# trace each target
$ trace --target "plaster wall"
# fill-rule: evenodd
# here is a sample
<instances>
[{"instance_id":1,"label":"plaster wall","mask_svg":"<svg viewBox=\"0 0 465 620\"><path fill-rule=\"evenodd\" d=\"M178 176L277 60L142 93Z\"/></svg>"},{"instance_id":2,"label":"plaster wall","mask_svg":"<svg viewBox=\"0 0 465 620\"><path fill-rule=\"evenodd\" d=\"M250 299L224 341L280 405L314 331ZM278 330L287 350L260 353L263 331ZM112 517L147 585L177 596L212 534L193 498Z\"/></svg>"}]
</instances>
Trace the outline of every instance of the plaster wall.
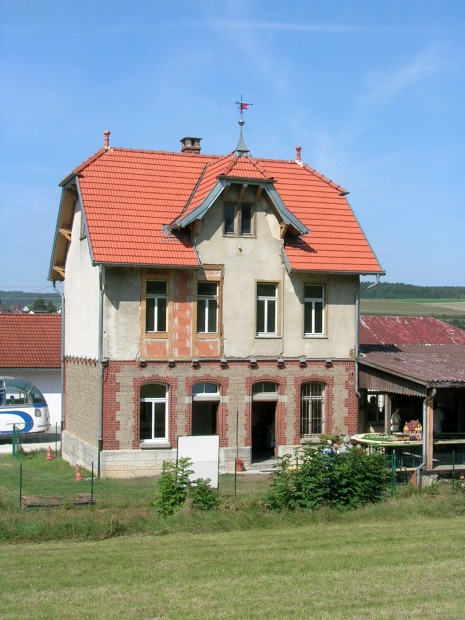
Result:
<instances>
[{"instance_id":1,"label":"plaster wall","mask_svg":"<svg viewBox=\"0 0 465 620\"><path fill-rule=\"evenodd\" d=\"M70 357L97 359L98 355L98 333L99 323L98 319L99 305L99 268L92 265L88 237L80 238L82 212L80 206L80 202L76 202L69 249L66 262L66 276L64 284L65 306L64 355Z\"/></svg>"},{"instance_id":2,"label":"plaster wall","mask_svg":"<svg viewBox=\"0 0 465 620\"><path fill-rule=\"evenodd\" d=\"M103 352L104 357L126 361L135 360L139 354L140 328L140 313L141 279L139 269L121 268L106 268L105 273L105 286Z\"/></svg>"},{"instance_id":3,"label":"plaster wall","mask_svg":"<svg viewBox=\"0 0 465 620\"><path fill-rule=\"evenodd\" d=\"M355 295L358 289L358 277L305 273L288 273L282 259L282 243L278 219L263 199L255 206L254 223L254 236L227 236L223 234L223 204L219 199L203 220L195 242L203 265L224 265L223 299L224 353L226 357L273 356L347 359L352 355L355 347ZM256 288L257 282L277 283L279 289L278 314L278 335L271 337L256 337ZM324 337L304 337L303 289L307 283L325 285L326 298L325 333ZM253 192L249 189L250 195L244 197L244 202L253 202ZM228 196L234 203L233 189Z\"/></svg>"}]
</instances>

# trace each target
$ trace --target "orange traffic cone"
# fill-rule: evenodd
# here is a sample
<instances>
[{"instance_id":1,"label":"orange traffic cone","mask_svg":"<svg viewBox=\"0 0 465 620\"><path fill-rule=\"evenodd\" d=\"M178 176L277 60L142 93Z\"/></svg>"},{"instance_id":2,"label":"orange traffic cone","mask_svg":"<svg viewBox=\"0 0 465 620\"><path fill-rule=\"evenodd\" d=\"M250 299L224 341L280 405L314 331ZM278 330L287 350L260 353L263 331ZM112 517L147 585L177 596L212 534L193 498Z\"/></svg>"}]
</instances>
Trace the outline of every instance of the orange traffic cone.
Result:
<instances>
[{"instance_id":1,"label":"orange traffic cone","mask_svg":"<svg viewBox=\"0 0 465 620\"><path fill-rule=\"evenodd\" d=\"M53 460L53 457L50 445L47 450L46 456L46 460Z\"/></svg>"},{"instance_id":2,"label":"orange traffic cone","mask_svg":"<svg viewBox=\"0 0 465 620\"><path fill-rule=\"evenodd\" d=\"M75 476L75 481L83 481L83 478L80 472L79 466L76 463Z\"/></svg>"}]
</instances>

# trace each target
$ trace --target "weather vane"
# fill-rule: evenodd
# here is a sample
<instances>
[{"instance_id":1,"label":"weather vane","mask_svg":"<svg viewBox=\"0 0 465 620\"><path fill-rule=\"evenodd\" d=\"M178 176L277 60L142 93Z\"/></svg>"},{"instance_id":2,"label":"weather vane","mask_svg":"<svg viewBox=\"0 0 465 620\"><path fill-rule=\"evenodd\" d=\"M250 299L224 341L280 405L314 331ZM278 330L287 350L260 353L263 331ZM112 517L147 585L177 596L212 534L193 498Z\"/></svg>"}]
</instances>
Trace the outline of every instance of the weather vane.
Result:
<instances>
[{"instance_id":1,"label":"weather vane","mask_svg":"<svg viewBox=\"0 0 465 620\"><path fill-rule=\"evenodd\" d=\"M243 102L242 95L241 93L241 97L240 101L236 101L235 104L236 105L237 105L240 112L241 119L242 119L243 111L248 108L248 106L254 105L251 103L247 103Z\"/></svg>"}]
</instances>

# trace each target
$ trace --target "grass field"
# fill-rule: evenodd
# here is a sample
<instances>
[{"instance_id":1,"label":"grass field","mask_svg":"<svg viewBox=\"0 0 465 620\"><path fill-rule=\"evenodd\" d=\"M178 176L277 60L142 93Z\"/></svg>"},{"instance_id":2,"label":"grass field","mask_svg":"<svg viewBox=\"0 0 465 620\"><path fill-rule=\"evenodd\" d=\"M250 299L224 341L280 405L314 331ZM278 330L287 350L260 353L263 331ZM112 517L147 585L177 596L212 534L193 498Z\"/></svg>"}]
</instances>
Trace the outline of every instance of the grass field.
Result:
<instances>
[{"instance_id":1,"label":"grass field","mask_svg":"<svg viewBox=\"0 0 465 620\"><path fill-rule=\"evenodd\" d=\"M85 619L99 617L105 619L242 619L307 618L428 619L447 618L451 620L464 618L465 596L463 586L465 575L463 516L434 517L423 514L416 508L408 518L403 510L399 518L373 519L368 511L360 511L345 521L327 516L326 521L292 526L285 524L268 529L252 528L244 531L153 536L134 536L95 542L57 542L42 544L2 545L2 577L0 581L1 619L8 620L30 617L36 619ZM429 502L440 501L430 497Z\"/></svg>"},{"instance_id":2,"label":"grass field","mask_svg":"<svg viewBox=\"0 0 465 620\"><path fill-rule=\"evenodd\" d=\"M465 318L465 302L462 300L418 300L408 299L404 300L378 299L361 299L361 314L390 315L425 316L431 316L441 318L445 316L450 317Z\"/></svg>"},{"instance_id":3,"label":"grass field","mask_svg":"<svg viewBox=\"0 0 465 620\"><path fill-rule=\"evenodd\" d=\"M0 550L2 566L0 619L9 620L25 618L44 619L180 619L361 618L463 618L465 565L463 550L465 542L465 490L445 482L420 492L409 485L400 485L395 496L355 511L339 512L328 509L312 512L267 511L263 502L268 482L250 482L244 497L233 496L232 476L226 479L219 511L200 513L187 508L165 519L157 514L152 504L155 480L100 480L96 484L97 507L20 510L7 496L17 497L17 462L7 455L0 457ZM44 491L53 479L55 488L76 489L72 469L60 460L47 462L44 453L21 457L25 469L34 469L37 487Z\"/></svg>"}]
</instances>

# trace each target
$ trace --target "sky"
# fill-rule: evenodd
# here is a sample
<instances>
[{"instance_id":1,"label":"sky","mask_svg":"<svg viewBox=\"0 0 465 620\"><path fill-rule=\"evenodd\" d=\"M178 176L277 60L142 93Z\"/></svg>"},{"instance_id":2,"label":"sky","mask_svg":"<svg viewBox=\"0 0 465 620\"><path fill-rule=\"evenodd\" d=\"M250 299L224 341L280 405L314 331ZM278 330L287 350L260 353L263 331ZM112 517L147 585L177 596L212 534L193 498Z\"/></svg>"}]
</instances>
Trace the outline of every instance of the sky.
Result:
<instances>
[{"instance_id":1,"label":"sky","mask_svg":"<svg viewBox=\"0 0 465 620\"><path fill-rule=\"evenodd\" d=\"M244 140L254 157L295 159L295 146L302 146L302 160L349 191L348 199L386 275L381 281L426 285L465 286L465 1L455 0L215 0L0 0L0 213L2 232L0 247L0 290L54 292L48 277L61 193L59 182L103 145L103 131L111 130L110 144L117 147L177 151L184 136L202 137L202 153L223 155L235 150L239 136L237 100L253 103L244 113Z\"/></svg>"}]
</instances>

